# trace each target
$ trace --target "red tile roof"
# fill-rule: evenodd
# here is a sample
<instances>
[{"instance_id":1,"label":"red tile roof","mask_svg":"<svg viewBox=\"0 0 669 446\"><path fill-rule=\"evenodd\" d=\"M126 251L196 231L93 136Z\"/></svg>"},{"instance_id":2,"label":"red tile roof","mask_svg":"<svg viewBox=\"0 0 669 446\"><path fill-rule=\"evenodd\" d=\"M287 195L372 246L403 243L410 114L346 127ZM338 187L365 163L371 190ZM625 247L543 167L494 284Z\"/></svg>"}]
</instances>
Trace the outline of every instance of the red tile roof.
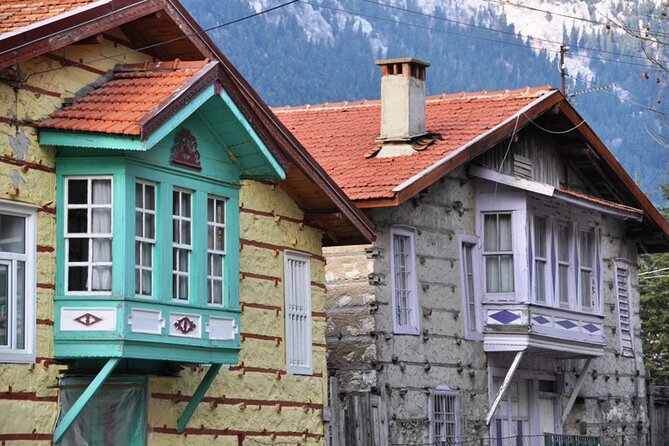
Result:
<instances>
[{"instance_id":1,"label":"red tile roof","mask_svg":"<svg viewBox=\"0 0 669 446\"><path fill-rule=\"evenodd\" d=\"M394 197L393 189L511 117L529 104L553 91L549 86L502 91L452 94L428 97L426 103L426 127L429 132L441 134L443 139L412 155L387 158L365 157L381 144L376 140L380 131L380 101L366 101L308 106L275 108L274 112L286 126L352 200L388 199Z\"/></svg>"},{"instance_id":2,"label":"red tile roof","mask_svg":"<svg viewBox=\"0 0 669 446\"><path fill-rule=\"evenodd\" d=\"M77 8L94 2L94 0L9 0L2 0L0 3L0 33L10 32L29 25L36 22L48 19Z\"/></svg>"},{"instance_id":3,"label":"red tile roof","mask_svg":"<svg viewBox=\"0 0 669 446\"><path fill-rule=\"evenodd\" d=\"M76 100L73 104L53 113L39 123L39 127L59 130L92 132L125 135L141 135L142 131L141 120L157 109L174 94L179 92L202 70L209 64L208 60L192 62L177 61L120 65L115 68L112 79L83 97Z\"/></svg>"}]
</instances>

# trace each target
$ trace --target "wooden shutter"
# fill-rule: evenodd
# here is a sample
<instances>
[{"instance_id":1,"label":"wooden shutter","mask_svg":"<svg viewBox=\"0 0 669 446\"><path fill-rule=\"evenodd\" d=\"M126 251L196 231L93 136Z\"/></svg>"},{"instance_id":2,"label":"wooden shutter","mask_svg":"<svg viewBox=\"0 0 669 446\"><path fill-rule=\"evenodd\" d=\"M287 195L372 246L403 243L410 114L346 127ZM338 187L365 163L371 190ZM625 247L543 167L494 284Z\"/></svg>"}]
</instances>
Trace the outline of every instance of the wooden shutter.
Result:
<instances>
[{"instance_id":1,"label":"wooden shutter","mask_svg":"<svg viewBox=\"0 0 669 446\"><path fill-rule=\"evenodd\" d=\"M615 280L618 308L619 327L621 346L621 354L624 356L634 356L633 339L632 309L630 295L629 269L626 265L617 263L615 270L616 271Z\"/></svg>"},{"instance_id":2,"label":"wooden shutter","mask_svg":"<svg viewBox=\"0 0 669 446\"><path fill-rule=\"evenodd\" d=\"M284 271L285 293L285 312L286 318L285 325L286 331L285 335L286 345L287 369L289 374L312 375L312 332L311 309L311 290L310 257L301 254L286 252L285 257Z\"/></svg>"}]
</instances>

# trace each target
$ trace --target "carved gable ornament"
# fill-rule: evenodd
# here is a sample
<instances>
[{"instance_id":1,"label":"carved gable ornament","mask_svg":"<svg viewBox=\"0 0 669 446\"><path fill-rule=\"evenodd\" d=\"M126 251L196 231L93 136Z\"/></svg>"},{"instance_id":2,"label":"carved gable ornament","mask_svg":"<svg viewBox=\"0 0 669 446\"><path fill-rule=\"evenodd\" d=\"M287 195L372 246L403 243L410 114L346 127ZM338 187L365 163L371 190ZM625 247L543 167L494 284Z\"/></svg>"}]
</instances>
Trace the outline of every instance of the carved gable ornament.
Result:
<instances>
[{"instance_id":1,"label":"carved gable ornament","mask_svg":"<svg viewBox=\"0 0 669 446\"><path fill-rule=\"evenodd\" d=\"M187 129L181 129L176 133L173 145L171 151L171 163L184 167L200 171L202 169L200 161L200 155L197 149L197 142L195 136Z\"/></svg>"}]
</instances>

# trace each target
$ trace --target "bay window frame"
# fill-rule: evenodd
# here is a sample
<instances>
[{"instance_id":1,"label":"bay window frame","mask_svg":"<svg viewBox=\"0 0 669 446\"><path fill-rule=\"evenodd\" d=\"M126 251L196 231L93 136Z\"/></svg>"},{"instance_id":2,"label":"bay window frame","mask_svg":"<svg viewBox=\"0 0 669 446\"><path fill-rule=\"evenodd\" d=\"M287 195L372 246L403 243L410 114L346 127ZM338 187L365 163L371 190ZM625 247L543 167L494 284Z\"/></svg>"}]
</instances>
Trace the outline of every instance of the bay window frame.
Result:
<instances>
[{"instance_id":1,"label":"bay window frame","mask_svg":"<svg viewBox=\"0 0 669 446\"><path fill-rule=\"evenodd\" d=\"M24 219L24 253L16 253L8 251L0 251L0 262L7 265L10 274L8 286L8 307L7 311L8 327L8 336L10 340L7 346L0 346L0 363L34 363L36 356L35 350L36 342L36 297L37 267L36 263L37 245L37 208L33 206L7 202L0 199L0 214ZM17 322L18 316L16 312L17 303L16 288L16 269L19 262L24 263L24 271L23 334L23 348L19 347L16 341Z\"/></svg>"}]
</instances>

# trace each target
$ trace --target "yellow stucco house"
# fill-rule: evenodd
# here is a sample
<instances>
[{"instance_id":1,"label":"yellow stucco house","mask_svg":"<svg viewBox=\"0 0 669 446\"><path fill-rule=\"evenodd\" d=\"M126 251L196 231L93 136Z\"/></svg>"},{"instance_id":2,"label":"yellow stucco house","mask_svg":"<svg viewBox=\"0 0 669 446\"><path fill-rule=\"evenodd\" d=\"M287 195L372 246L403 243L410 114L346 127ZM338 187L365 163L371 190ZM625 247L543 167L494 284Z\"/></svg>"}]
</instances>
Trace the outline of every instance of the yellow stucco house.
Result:
<instances>
[{"instance_id":1,"label":"yellow stucco house","mask_svg":"<svg viewBox=\"0 0 669 446\"><path fill-rule=\"evenodd\" d=\"M325 324L324 246L372 242L373 226L280 122L176 0L45 0L31 3L12 0L0 5L0 308L0 444L118 445L153 444L324 444L323 409L327 404Z\"/></svg>"}]
</instances>

